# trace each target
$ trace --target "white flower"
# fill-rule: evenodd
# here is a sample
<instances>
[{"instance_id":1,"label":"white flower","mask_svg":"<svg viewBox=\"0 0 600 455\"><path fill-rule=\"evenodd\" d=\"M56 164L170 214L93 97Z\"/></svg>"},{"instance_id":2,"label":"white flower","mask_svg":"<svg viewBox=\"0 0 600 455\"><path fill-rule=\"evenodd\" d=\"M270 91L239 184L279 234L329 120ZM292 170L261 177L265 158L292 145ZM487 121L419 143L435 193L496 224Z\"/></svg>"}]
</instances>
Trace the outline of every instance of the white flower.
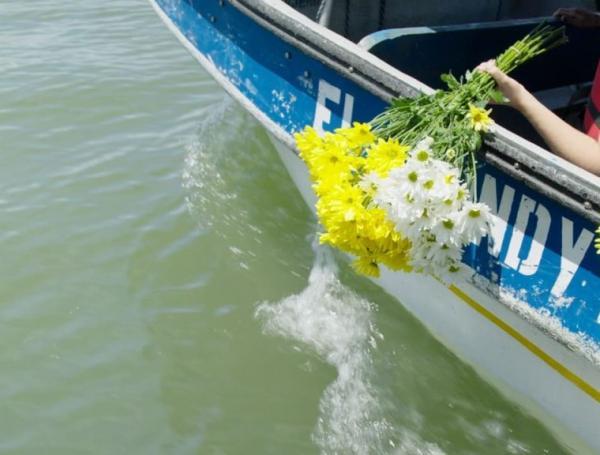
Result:
<instances>
[{"instance_id":1,"label":"white flower","mask_svg":"<svg viewBox=\"0 0 600 455\"><path fill-rule=\"evenodd\" d=\"M392 170L387 178L380 181L375 198L376 202L382 205L389 204L393 205L394 201L402 203L409 202L413 202L416 194L420 193L420 186L421 182L424 177L423 173L423 169L413 162L407 163L403 166Z\"/></svg>"},{"instance_id":2,"label":"white flower","mask_svg":"<svg viewBox=\"0 0 600 455\"><path fill-rule=\"evenodd\" d=\"M424 233L413 241L412 255L411 259L412 266L418 271L424 273L432 274L439 277L446 277L451 270L458 270L462 253L462 249L445 245L433 240L427 233Z\"/></svg>"},{"instance_id":3,"label":"white flower","mask_svg":"<svg viewBox=\"0 0 600 455\"><path fill-rule=\"evenodd\" d=\"M410 159L417 161L423 165L428 165L433 157L431 146L433 143L433 139L430 137L426 137L417 143L408 153Z\"/></svg>"},{"instance_id":4,"label":"white flower","mask_svg":"<svg viewBox=\"0 0 600 455\"><path fill-rule=\"evenodd\" d=\"M460 247L461 245L461 231L457 221L459 217L457 213L451 213L444 218L440 219L436 225L432 227L431 231L438 243Z\"/></svg>"},{"instance_id":5,"label":"white flower","mask_svg":"<svg viewBox=\"0 0 600 455\"><path fill-rule=\"evenodd\" d=\"M411 264L416 271L427 273L443 278L459 270L463 247L471 242L477 242L488 232L490 216L488 207L484 204L476 204L469 201L470 197L468 189L460 179L460 171L448 163L434 158L431 150L432 138L424 138L411 151L405 165L391 170L387 178L379 179L376 184L370 183L373 177L367 176L363 179L365 183L376 187L373 199L374 203L385 210L389 219L395 224L396 229L411 241Z\"/></svg>"},{"instance_id":6,"label":"white flower","mask_svg":"<svg viewBox=\"0 0 600 455\"><path fill-rule=\"evenodd\" d=\"M448 163L444 161L436 159L434 159L431 163L431 167L435 169L436 171L440 173L445 174L453 172L458 176L459 172L458 169L457 169L453 167Z\"/></svg>"},{"instance_id":7,"label":"white flower","mask_svg":"<svg viewBox=\"0 0 600 455\"><path fill-rule=\"evenodd\" d=\"M427 258L435 267L439 273L442 270L448 269L450 266L458 264L460 261L462 253L462 248L458 248L435 242L430 248L427 257Z\"/></svg>"},{"instance_id":8,"label":"white flower","mask_svg":"<svg viewBox=\"0 0 600 455\"><path fill-rule=\"evenodd\" d=\"M412 244L411 255L411 263L414 268L418 271L426 273L432 273L431 262L427 259L433 244L420 236L413 240Z\"/></svg>"},{"instance_id":9,"label":"white flower","mask_svg":"<svg viewBox=\"0 0 600 455\"><path fill-rule=\"evenodd\" d=\"M358 185L365 193L370 194L374 191L376 191L381 182L381 179L376 172L370 172L362 177Z\"/></svg>"},{"instance_id":10,"label":"white flower","mask_svg":"<svg viewBox=\"0 0 600 455\"><path fill-rule=\"evenodd\" d=\"M432 146L434 142L433 138L427 136L417 143L413 149L414 150L422 150L431 151L431 146Z\"/></svg>"},{"instance_id":11,"label":"white flower","mask_svg":"<svg viewBox=\"0 0 600 455\"><path fill-rule=\"evenodd\" d=\"M439 205L441 210L447 210L448 208L456 198L458 190L460 186L460 177L457 169L454 169L439 160L435 160L432 167L431 179L435 182L431 189L430 193L436 200L436 205ZM439 163L443 163L445 165L440 165ZM443 203L446 207L442 207Z\"/></svg>"},{"instance_id":12,"label":"white flower","mask_svg":"<svg viewBox=\"0 0 600 455\"><path fill-rule=\"evenodd\" d=\"M400 232L403 232L405 236L412 240L416 238L429 232L430 223L430 219L423 213L423 209L414 209L412 214L412 218L404 222L400 219L396 224L396 226ZM399 229L403 226L403 230Z\"/></svg>"},{"instance_id":13,"label":"white flower","mask_svg":"<svg viewBox=\"0 0 600 455\"><path fill-rule=\"evenodd\" d=\"M491 219L490 210L486 204L467 201L464 204L460 212L458 224L461 234L464 243L473 243L478 244L483 236L485 236L489 231L489 227Z\"/></svg>"}]
</instances>

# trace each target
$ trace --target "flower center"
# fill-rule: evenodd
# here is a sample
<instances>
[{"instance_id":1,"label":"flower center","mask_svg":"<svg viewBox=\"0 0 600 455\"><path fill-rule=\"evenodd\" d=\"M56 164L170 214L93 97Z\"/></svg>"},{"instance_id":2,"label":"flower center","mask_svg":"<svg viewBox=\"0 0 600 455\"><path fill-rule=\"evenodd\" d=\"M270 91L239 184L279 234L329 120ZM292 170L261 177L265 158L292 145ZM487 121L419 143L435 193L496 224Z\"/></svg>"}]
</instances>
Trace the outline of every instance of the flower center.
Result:
<instances>
[{"instance_id":1,"label":"flower center","mask_svg":"<svg viewBox=\"0 0 600 455\"><path fill-rule=\"evenodd\" d=\"M443 227L450 230L453 229L454 225L454 224L450 219L446 219L442 221L442 225L445 226Z\"/></svg>"},{"instance_id":2,"label":"flower center","mask_svg":"<svg viewBox=\"0 0 600 455\"><path fill-rule=\"evenodd\" d=\"M422 162L427 161L428 157L429 159L429 154L427 151L423 150L422 150L418 152L416 156L417 160L421 161Z\"/></svg>"}]
</instances>

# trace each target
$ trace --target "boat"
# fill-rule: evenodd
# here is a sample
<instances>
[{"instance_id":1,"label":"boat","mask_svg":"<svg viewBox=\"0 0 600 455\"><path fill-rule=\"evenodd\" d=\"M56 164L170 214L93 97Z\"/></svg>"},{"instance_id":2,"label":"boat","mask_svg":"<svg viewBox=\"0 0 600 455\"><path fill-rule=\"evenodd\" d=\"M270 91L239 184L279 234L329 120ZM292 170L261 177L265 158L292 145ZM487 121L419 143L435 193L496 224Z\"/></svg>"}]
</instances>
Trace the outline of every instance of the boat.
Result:
<instances>
[{"instance_id":1,"label":"boat","mask_svg":"<svg viewBox=\"0 0 600 455\"><path fill-rule=\"evenodd\" d=\"M416 316L439 340L504 393L546 423L576 453L600 452L600 260L593 247L594 231L600 223L600 179L548 152L529 126L510 109L497 108L497 126L479 153L478 193L495 214L490 236L465 250L463 270L451 285L424 275L383 270L376 282ZM471 0L437 2L426 0L400 2L341 0L149 0L159 16L180 41L223 88L264 126L297 188L311 208L315 202L306 168L297 155L292 134L311 124L319 133L370 119L383 110L393 97L430 93L440 86L439 75L450 70L457 75L499 52L547 17L556 6L550 1L512 1L482 2ZM588 88L600 53L600 36L597 31L567 29L570 42L518 70L516 76L546 104L569 115L584 106L576 94Z\"/></svg>"}]
</instances>

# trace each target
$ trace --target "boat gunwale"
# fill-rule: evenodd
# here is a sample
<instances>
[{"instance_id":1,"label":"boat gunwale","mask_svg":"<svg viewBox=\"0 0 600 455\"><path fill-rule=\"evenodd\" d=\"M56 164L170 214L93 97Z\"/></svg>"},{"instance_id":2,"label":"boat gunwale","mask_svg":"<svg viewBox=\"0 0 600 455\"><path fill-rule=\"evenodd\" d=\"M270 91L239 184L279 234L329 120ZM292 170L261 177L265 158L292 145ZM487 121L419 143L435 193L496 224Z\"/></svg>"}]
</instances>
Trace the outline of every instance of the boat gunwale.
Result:
<instances>
[{"instance_id":1,"label":"boat gunwale","mask_svg":"<svg viewBox=\"0 0 600 455\"><path fill-rule=\"evenodd\" d=\"M372 93L387 102L398 95L413 97L421 93L434 93L431 87L393 67L341 35L320 25L280 0L229 0L229 3L261 25L298 49L312 56ZM485 139L485 151L479 154L483 160L537 191L556 201L596 224L600 224L600 177L589 172L530 142L500 125L496 125L494 133Z\"/></svg>"}]
</instances>

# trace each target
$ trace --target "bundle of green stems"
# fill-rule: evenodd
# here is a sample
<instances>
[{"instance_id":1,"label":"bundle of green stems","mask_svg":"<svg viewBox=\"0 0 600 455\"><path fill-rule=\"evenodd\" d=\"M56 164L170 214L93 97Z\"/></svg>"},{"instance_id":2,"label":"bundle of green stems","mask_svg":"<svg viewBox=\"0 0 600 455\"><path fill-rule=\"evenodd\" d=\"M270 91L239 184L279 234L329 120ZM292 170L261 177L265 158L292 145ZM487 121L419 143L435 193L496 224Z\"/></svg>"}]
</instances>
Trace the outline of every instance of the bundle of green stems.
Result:
<instances>
[{"instance_id":1,"label":"bundle of green stems","mask_svg":"<svg viewBox=\"0 0 600 455\"><path fill-rule=\"evenodd\" d=\"M448 90L441 90L429 95L420 95L415 98L396 98L387 109L370 122L374 132L380 137L397 139L400 143L413 146L427 136L433 139L433 152L435 157L448 162L461 170L467 184L472 184L476 179L476 161L475 154L481 146L483 131L475 130L468 116L471 106L482 108L490 101L502 102L504 98L498 90L492 77L485 72L473 71L458 80L451 74L442 74L442 79L448 86ZM509 73L524 63L566 42L564 27L557 27L542 23L496 58L496 64L500 70Z\"/></svg>"}]
</instances>

